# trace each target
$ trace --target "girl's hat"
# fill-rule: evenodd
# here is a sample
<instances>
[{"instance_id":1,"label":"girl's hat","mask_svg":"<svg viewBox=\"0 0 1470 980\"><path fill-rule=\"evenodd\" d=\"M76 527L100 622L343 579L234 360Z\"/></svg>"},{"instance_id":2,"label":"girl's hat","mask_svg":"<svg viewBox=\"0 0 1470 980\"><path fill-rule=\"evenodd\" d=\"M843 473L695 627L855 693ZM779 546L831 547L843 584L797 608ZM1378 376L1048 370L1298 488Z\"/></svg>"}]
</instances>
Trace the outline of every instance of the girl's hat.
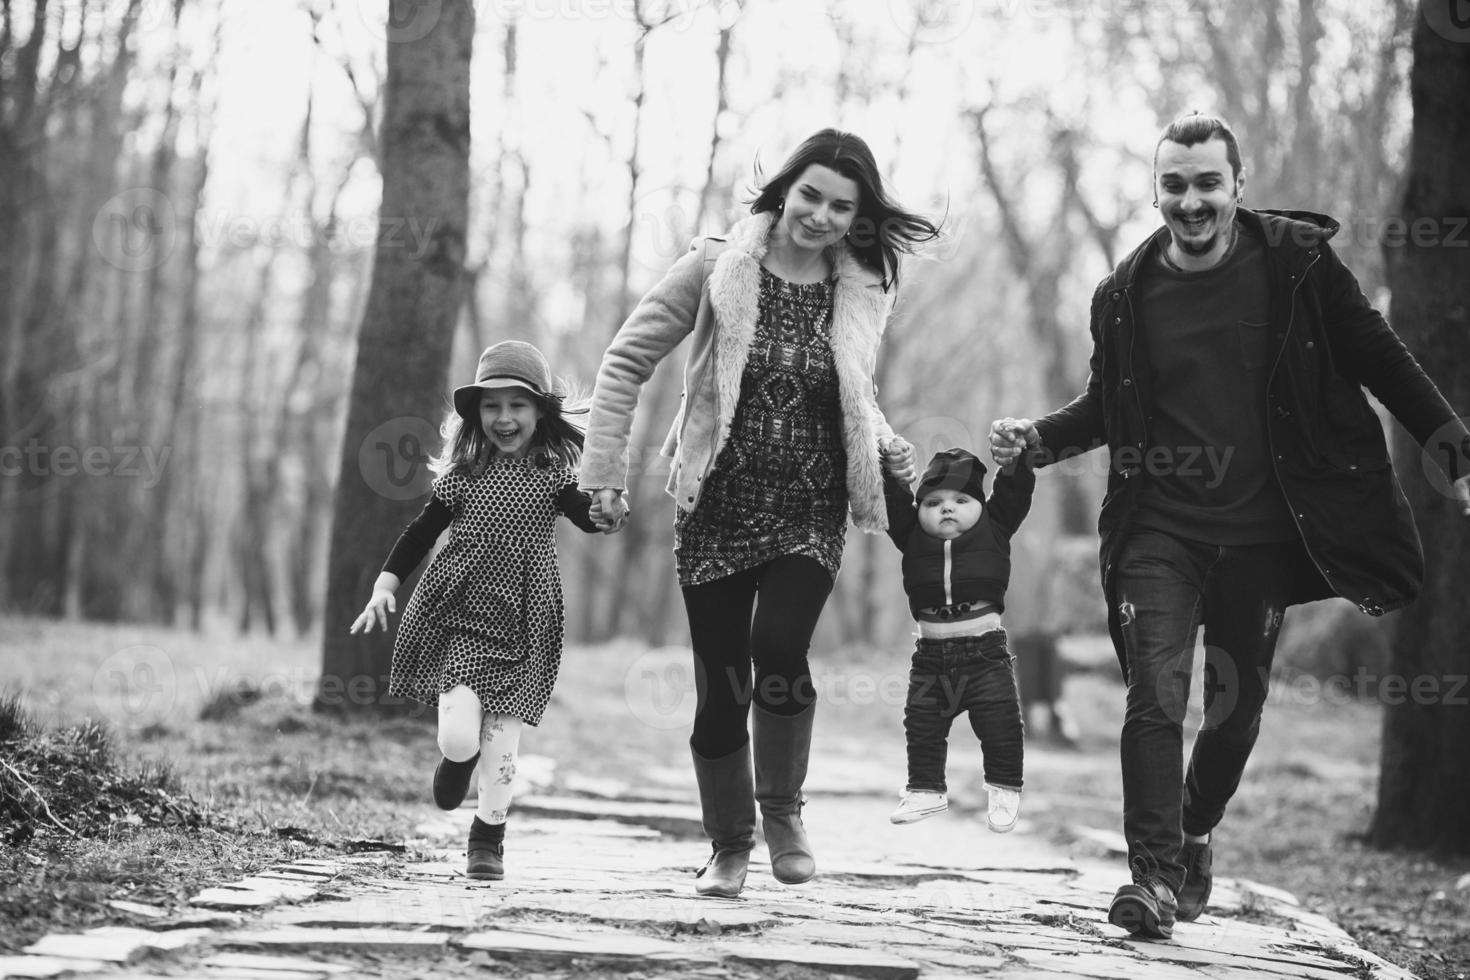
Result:
<instances>
[{"instance_id":1,"label":"girl's hat","mask_svg":"<svg viewBox=\"0 0 1470 980\"><path fill-rule=\"evenodd\" d=\"M541 397L560 398L554 387L548 363L543 354L532 344L521 341L503 341L485 349L479 359L474 383L457 388L453 395L454 408L463 418L474 421L478 416L479 401L483 390L508 387L524 387Z\"/></svg>"}]
</instances>

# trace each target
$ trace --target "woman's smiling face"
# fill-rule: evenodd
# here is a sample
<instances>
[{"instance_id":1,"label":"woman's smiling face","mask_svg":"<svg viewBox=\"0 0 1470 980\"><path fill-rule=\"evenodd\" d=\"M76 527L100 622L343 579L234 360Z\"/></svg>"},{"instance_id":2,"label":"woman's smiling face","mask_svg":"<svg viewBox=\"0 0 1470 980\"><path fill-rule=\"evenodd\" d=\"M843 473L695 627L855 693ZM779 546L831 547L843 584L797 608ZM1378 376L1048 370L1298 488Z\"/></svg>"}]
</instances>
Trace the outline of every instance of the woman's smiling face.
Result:
<instances>
[{"instance_id":1,"label":"woman's smiling face","mask_svg":"<svg viewBox=\"0 0 1470 980\"><path fill-rule=\"evenodd\" d=\"M783 200L781 222L790 241L800 249L817 251L838 243L847 233L857 215L861 194L859 184L822 164L811 164L792 181Z\"/></svg>"}]
</instances>

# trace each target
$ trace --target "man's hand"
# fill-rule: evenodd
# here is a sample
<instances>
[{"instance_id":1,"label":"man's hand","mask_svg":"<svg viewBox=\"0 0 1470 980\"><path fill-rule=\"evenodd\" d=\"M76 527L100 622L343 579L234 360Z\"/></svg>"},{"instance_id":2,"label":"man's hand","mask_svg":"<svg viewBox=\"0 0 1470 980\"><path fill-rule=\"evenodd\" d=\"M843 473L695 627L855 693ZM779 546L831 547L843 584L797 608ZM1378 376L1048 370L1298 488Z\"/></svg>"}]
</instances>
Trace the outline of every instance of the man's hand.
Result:
<instances>
[{"instance_id":1,"label":"man's hand","mask_svg":"<svg viewBox=\"0 0 1470 980\"><path fill-rule=\"evenodd\" d=\"M1040 444L1040 437L1033 420L1008 417L991 422L989 439L992 458L996 464L1003 468L1013 465L1025 449L1034 448Z\"/></svg>"},{"instance_id":2,"label":"man's hand","mask_svg":"<svg viewBox=\"0 0 1470 980\"><path fill-rule=\"evenodd\" d=\"M604 534L611 534L619 532L625 527L630 511L627 503L618 489L604 488L594 491L589 516Z\"/></svg>"},{"instance_id":3,"label":"man's hand","mask_svg":"<svg viewBox=\"0 0 1470 980\"><path fill-rule=\"evenodd\" d=\"M1470 517L1470 473L1454 481L1452 488L1462 516Z\"/></svg>"}]
</instances>

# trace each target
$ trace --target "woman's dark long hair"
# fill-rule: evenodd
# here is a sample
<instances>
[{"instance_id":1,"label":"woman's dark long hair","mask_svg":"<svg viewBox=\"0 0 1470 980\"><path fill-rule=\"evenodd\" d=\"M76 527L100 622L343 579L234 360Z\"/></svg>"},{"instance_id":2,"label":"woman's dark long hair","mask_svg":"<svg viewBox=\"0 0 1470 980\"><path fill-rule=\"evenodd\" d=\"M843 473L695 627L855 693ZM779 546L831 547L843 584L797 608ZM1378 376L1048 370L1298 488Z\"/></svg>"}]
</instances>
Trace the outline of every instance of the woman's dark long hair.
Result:
<instances>
[{"instance_id":1,"label":"woman's dark long hair","mask_svg":"<svg viewBox=\"0 0 1470 980\"><path fill-rule=\"evenodd\" d=\"M773 177L761 184L757 167L758 192L751 205L751 213L778 212L791 185L811 164L824 166L857 183L861 191L857 212L846 239L848 246L860 262L883 279L885 290L896 287L899 275L899 252L912 253L918 244L936 239L940 233L939 227L922 216L905 210L888 196L871 150L861 138L853 134L830 128L815 133L796 149Z\"/></svg>"}]
</instances>

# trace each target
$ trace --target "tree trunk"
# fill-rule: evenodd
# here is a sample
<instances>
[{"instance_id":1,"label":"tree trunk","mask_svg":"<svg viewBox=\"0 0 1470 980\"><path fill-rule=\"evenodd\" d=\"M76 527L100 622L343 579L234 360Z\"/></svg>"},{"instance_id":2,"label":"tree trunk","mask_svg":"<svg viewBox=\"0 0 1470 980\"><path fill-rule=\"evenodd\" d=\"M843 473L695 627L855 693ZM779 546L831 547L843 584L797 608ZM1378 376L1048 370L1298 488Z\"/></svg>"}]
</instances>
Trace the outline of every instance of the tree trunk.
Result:
<instances>
[{"instance_id":1,"label":"tree trunk","mask_svg":"<svg viewBox=\"0 0 1470 980\"><path fill-rule=\"evenodd\" d=\"M395 535L421 504L430 479L424 465L444 402L456 315L461 306L468 202L470 130L469 81L475 14L470 0L449 0L430 8L409 0L392 0L391 24L412 24L413 30L389 33L380 156L383 195L372 282L360 332L334 507L324 619L323 672L314 707L333 712L384 713L395 708L386 694L393 634L348 635L347 627L369 596L372 584ZM434 21L425 34L420 19L432 16ZM373 456L377 446L387 447L389 457ZM398 599L401 610L409 598L406 586Z\"/></svg>"},{"instance_id":2,"label":"tree trunk","mask_svg":"<svg viewBox=\"0 0 1470 980\"><path fill-rule=\"evenodd\" d=\"M1467 527L1443 481L1426 479L1426 457L1445 450L1433 440L1422 450L1409 439L1400 439L1396 460L1417 519L1426 554L1425 586L1418 602L1400 617L1393 644L1390 676L1407 685L1396 697L1379 691L1385 706L1377 812L1368 836L1375 846L1470 855L1470 732L1465 679L1470 670L1470 607L1464 603L1464 583L1470 579L1470 551L1465 545ZM1413 137L1402 214L1406 227L1439 229L1427 245L1408 242L1387 251L1394 326L1422 363L1432 365L1440 388L1453 406L1470 406L1470 256L1464 224L1470 213L1470 193L1463 176L1463 163L1470 155L1470 44L1451 36L1455 24L1431 21L1443 1L1425 0L1414 32L1412 77Z\"/></svg>"}]
</instances>

